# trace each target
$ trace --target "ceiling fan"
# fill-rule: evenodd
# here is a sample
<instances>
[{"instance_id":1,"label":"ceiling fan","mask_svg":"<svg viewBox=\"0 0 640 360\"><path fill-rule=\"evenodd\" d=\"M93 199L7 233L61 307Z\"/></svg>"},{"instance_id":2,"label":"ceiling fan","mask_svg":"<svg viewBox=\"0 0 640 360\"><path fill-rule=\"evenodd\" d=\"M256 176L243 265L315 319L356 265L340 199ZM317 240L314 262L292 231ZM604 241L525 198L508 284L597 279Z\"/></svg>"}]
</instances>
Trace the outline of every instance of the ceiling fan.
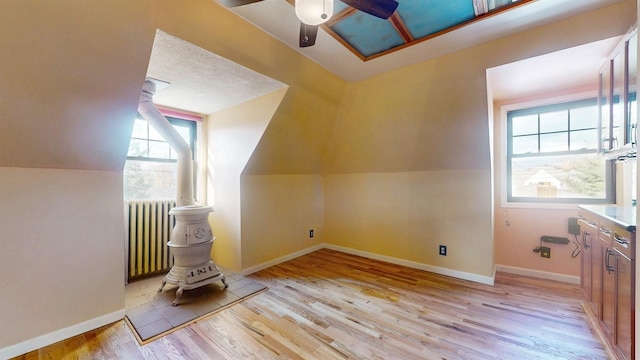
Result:
<instances>
[{"instance_id":1,"label":"ceiling fan","mask_svg":"<svg viewBox=\"0 0 640 360\"><path fill-rule=\"evenodd\" d=\"M334 0L314 0L315 3L321 2L322 9L319 14L316 10L320 20L315 19L310 21L301 21L299 40L299 47L305 47L314 46L316 39L319 25L329 19L332 11L325 11L325 7L332 9ZM396 0L339 0L356 9L376 17L383 19L388 19L395 11L399 4ZM245 5L257 2L263 0L220 0L226 7L233 7ZM296 0L296 7L300 3L305 2L304 0ZM300 12L296 11L298 18L302 19Z\"/></svg>"}]
</instances>

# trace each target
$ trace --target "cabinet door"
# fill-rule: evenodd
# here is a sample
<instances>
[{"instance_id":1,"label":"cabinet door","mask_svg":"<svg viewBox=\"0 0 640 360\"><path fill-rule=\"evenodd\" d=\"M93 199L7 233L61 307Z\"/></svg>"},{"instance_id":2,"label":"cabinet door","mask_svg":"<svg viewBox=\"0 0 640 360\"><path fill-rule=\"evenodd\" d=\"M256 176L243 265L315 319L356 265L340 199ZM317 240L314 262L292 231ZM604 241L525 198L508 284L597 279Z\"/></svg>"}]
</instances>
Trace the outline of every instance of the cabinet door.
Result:
<instances>
[{"instance_id":1,"label":"cabinet door","mask_svg":"<svg viewBox=\"0 0 640 360\"><path fill-rule=\"evenodd\" d=\"M591 302L592 309L597 317L600 318L602 311L602 279L604 268L603 258L604 258L603 246L601 246L597 238L598 237L592 237L592 272L591 279L592 283Z\"/></svg>"},{"instance_id":2,"label":"cabinet door","mask_svg":"<svg viewBox=\"0 0 640 360\"><path fill-rule=\"evenodd\" d=\"M612 94L611 103L612 107L611 130L612 137L611 140L611 148L616 149L625 146L625 129L624 125L625 117L626 95L624 84L625 84L625 51L623 49L614 56L612 63Z\"/></svg>"},{"instance_id":3,"label":"cabinet door","mask_svg":"<svg viewBox=\"0 0 640 360\"><path fill-rule=\"evenodd\" d=\"M637 79L637 39L637 29L628 41L627 44L627 52L628 56L627 61L627 83L626 87L627 97L627 105L626 110L627 114L626 127L626 142L633 145L635 148L637 141L636 137L637 117L636 87Z\"/></svg>"},{"instance_id":4,"label":"cabinet door","mask_svg":"<svg viewBox=\"0 0 640 360\"><path fill-rule=\"evenodd\" d=\"M617 287L616 298L616 316L615 345L620 354L626 359L633 360L632 347L632 324L634 323L632 309L634 307L632 291L632 282L634 278L634 262L625 256L616 251L616 267L617 279L616 283Z\"/></svg>"},{"instance_id":5,"label":"cabinet door","mask_svg":"<svg viewBox=\"0 0 640 360\"><path fill-rule=\"evenodd\" d=\"M582 234L581 238L582 240L581 267L581 289L585 298L588 303L592 303L592 262L593 264L592 255L592 246L593 244L590 229L582 230ZM585 226L584 223L580 225Z\"/></svg>"},{"instance_id":6,"label":"cabinet door","mask_svg":"<svg viewBox=\"0 0 640 360\"><path fill-rule=\"evenodd\" d=\"M612 80L611 71L611 61L607 61L601 70L599 79L600 81L598 101L600 112L601 142L601 150L603 153L612 149L612 144L611 139L613 135L610 124L611 118L611 78Z\"/></svg>"}]
</instances>

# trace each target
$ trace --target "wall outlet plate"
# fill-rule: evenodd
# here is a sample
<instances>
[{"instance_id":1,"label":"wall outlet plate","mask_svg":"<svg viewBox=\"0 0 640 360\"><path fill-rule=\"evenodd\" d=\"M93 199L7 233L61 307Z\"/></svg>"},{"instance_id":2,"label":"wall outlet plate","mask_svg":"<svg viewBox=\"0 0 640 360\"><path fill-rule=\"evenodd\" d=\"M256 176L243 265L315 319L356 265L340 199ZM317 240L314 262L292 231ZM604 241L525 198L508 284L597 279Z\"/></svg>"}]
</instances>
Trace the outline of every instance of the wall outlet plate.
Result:
<instances>
[{"instance_id":1,"label":"wall outlet plate","mask_svg":"<svg viewBox=\"0 0 640 360\"><path fill-rule=\"evenodd\" d=\"M551 249L548 247L540 247L540 253L541 257L546 258L550 258L551 256Z\"/></svg>"},{"instance_id":2,"label":"wall outlet plate","mask_svg":"<svg viewBox=\"0 0 640 360\"><path fill-rule=\"evenodd\" d=\"M447 247L444 245L439 245L439 255L446 256L447 254Z\"/></svg>"}]
</instances>

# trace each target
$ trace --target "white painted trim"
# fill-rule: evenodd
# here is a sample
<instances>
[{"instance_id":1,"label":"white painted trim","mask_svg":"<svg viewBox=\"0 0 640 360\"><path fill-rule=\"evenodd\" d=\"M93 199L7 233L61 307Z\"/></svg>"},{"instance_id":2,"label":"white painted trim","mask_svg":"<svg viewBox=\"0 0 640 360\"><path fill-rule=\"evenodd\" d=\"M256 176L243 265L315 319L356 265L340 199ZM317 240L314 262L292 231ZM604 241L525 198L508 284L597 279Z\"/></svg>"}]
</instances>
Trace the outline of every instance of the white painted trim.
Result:
<instances>
[{"instance_id":1,"label":"white painted trim","mask_svg":"<svg viewBox=\"0 0 640 360\"><path fill-rule=\"evenodd\" d=\"M0 349L0 359L6 359L18 356L26 353L81 334L111 323L122 320L125 316L125 308L117 311L82 322L62 329L27 340L23 342Z\"/></svg>"},{"instance_id":2,"label":"white painted trim","mask_svg":"<svg viewBox=\"0 0 640 360\"><path fill-rule=\"evenodd\" d=\"M284 256L241 270L241 275L245 276L267 268L296 258L324 248L327 244L320 244L313 246Z\"/></svg>"},{"instance_id":3,"label":"white painted trim","mask_svg":"<svg viewBox=\"0 0 640 360\"><path fill-rule=\"evenodd\" d=\"M494 278L489 276L484 276L476 274L455 270L402 259L368 252L329 244L324 244L324 248L330 249L364 257L387 262L394 264L431 272L438 274L489 285L494 285Z\"/></svg>"},{"instance_id":4,"label":"white painted trim","mask_svg":"<svg viewBox=\"0 0 640 360\"><path fill-rule=\"evenodd\" d=\"M558 281L573 284L580 284L580 277L562 274L548 272L536 270L529 269L496 264L495 268L497 271L520 275L533 277L543 279Z\"/></svg>"}]
</instances>

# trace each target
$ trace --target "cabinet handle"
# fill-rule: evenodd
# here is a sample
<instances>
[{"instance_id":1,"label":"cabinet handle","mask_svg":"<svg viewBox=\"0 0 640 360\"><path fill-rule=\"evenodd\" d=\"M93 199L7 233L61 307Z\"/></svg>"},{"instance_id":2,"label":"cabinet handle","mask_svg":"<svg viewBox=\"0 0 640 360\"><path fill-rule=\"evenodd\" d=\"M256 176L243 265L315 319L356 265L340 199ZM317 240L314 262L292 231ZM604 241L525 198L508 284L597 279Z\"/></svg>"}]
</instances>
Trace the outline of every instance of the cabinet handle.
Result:
<instances>
[{"instance_id":1,"label":"cabinet handle","mask_svg":"<svg viewBox=\"0 0 640 360\"><path fill-rule=\"evenodd\" d=\"M627 239L621 238L616 235L614 235L614 240L619 244L625 248L628 248L629 246L629 242Z\"/></svg>"},{"instance_id":2,"label":"cabinet handle","mask_svg":"<svg viewBox=\"0 0 640 360\"><path fill-rule=\"evenodd\" d=\"M610 256L615 255L615 253L611 250L608 248L606 249L605 262L605 266L608 273L615 272L615 266L611 265L610 262Z\"/></svg>"},{"instance_id":3,"label":"cabinet handle","mask_svg":"<svg viewBox=\"0 0 640 360\"><path fill-rule=\"evenodd\" d=\"M587 231L584 231L582 239L583 241L583 245L584 249L589 249L590 247L587 243L586 239L588 235L590 238L591 234Z\"/></svg>"},{"instance_id":4,"label":"cabinet handle","mask_svg":"<svg viewBox=\"0 0 640 360\"><path fill-rule=\"evenodd\" d=\"M600 227L600 232L608 236L610 236L612 232L613 231Z\"/></svg>"},{"instance_id":5,"label":"cabinet handle","mask_svg":"<svg viewBox=\"0 0 640 360\"><path fill-rule=\"evenodd\" d=\"M580 217L579 220L592 227L596 227L597 225L596 223L589 220L583 217Z\"/></svg>"}]
</instances>

